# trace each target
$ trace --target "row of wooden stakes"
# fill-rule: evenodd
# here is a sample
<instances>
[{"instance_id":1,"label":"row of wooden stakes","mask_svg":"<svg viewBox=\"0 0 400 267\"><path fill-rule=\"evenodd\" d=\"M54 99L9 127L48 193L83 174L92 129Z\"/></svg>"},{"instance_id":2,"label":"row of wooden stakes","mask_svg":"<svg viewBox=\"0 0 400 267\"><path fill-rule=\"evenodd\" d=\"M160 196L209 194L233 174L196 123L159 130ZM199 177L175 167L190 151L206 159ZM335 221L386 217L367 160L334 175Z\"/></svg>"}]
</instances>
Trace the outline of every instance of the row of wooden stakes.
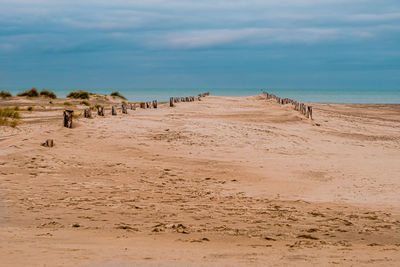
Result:
<instances>
[{"instance_id":1,"label":"row of wooden stakes","mask_svg":"<svg viewBox=\"0 0 400 267\"><path fill-rule=\"evenodd\" d=\"M68 128L72 128L73 110L65 110L63 114L64 127ZM174 103L185 102L190 102L195 101L196 98L192 96L188 97L180 97L170 98L170 107L174 107ZM143 102L139 103L140 108L144 109L148 108L152 108L156 109L158 106L158 100L154 100L150 102ZM83 114L85 118L92 118L92 110L89 108L85 109ZM104 110L104 106L97 106L97 116L105 116ZM122 114L127 114L128 112L128 104L122 103L121 107L122 109ZM117 106L113 105L110 113L114 116L117 115ZM205 93L199 94L196 100L200 101L201 97L209 96L209 92ZM136 110L136 103L130 103L129 108L132 110Z\"/></svg>"},{"instance_id":2,"label":"row of wooden stakes","mask_svg":"<svg viewBox=\"0 0 400 267\"><path fill-rule=\"evenodd\" d=\"M196 100L199 101L201 101L201 98L204 97L211 95L207 91L206 93L200 94L199 93L197 98L193 97L195 96L183 97L170 97L170 107L174 107L174 103L185 102L192 102Z\"/></svg>"},{"instance_id":3,"label":"row of wooden stakes","mask_svg":"<svg viewBox=\"0 0 400 267\"><path fill-rule=\"evenodd\" d=\"M263 92L263 93L267 100L268 99L273 99L277 101L277 103L281 104L282 105L288 104L292 104L295 110L298 111L307 118L313 119L312 116L312 106L309 106L301 102L295 101L291 99L287 98L282 98L275 96L277 95L266 93L268 92Z\"/></svg>"}]
</instances>

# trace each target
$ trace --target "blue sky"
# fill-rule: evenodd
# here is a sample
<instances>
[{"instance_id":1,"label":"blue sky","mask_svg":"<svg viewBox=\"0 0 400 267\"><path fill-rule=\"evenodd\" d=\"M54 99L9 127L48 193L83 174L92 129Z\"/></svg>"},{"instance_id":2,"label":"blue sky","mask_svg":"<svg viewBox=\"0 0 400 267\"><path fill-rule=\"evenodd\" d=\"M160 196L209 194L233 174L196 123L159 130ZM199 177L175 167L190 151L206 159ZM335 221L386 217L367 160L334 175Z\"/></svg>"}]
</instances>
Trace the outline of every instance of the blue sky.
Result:
<instances>
[{"instance_id":1,"label":"blue sky","mask_svg":"<svg viewBox=\"0 0 400 267\"><path fill-rule=\"evenodd\" d=\"M396 0L233 0L229 1L133 0L0 0L0 89L29 87L48 88L119 88L226 87L331 88L400 88L400 1Z\"/></svg>"}]
</instances>

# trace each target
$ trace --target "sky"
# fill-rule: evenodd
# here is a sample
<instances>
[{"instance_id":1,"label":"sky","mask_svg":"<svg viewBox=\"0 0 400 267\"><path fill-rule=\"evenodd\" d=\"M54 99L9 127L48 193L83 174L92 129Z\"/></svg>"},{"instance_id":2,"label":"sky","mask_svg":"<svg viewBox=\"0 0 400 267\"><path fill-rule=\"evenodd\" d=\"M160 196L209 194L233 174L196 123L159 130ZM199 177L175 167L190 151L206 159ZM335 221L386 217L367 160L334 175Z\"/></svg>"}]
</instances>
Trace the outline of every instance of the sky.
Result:
<instances>
[{"instance_id":1,"label":"sky","mask_svg":"<svg viewBox=\"0 0 400 267\"><path fill-rule=\"evenodd\" d=\"M267 88L271 87L284 88L400 88L400 0L202 0L140 0L0 0L0 89L15 88L153 88Z\"/></svg>"}]
</instances>

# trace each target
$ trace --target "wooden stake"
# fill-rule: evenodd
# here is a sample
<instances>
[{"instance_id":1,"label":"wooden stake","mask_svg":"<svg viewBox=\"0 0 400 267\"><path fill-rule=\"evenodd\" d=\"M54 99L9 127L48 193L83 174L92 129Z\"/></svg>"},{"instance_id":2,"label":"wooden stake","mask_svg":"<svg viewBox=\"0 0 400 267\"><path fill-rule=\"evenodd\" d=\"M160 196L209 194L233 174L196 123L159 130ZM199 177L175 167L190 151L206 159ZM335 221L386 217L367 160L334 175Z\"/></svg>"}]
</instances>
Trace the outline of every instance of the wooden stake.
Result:
<instances>
[{"instance_id":1,"label":"wooden stake","mask_svg":"<svg viewBox=\"0 0 400 267\"><path fill-rule=\"evenodd\" d=\"M173 97L170 97L170 107L174 107L174 101Z\"/></svg>"},{"instance_id":2,"label":"wooden stake","mask_svg":"<svg viewBox=\"0 0 400 267\"><path fill-rule=\"evenodd\" d=\"M42 143L42 146L47 147L53 147L54 146L54 142L53 139L50 139L46 140L46 142Z\"/></svg>"},{"instance_id":3,"label":"wooden stake","mask_svg":"<svg viewBox=\"0 0 400 267\"><path fill-rule=\"evenodd\" d=\"M122 104L122 112L123 114L127 114L128 113L127 110L127 105L126 104Z\"/></svg>"},{"instance_id":4,"label":"wooden stake","mask_svg":"<svg viewBox=\"0 0 400 267\"><path fill-rule=\"evenodd\" d=\"M117 108L114 106L112 106L112 114L113 116L117 115Z\"/></svg>"},{"instance_id":5,"label":"wooden stake","mask_svg":"<svg viewBox=\"0 0 400 267\"><path fill-rule=\"evenodd\" d=\"M92 109L88 108L84 110L84 118L92 118L92 115L91 110Z\"/></svg>"},{"instance_id":6,"label":"wooden stake","mask_svg":"<svg viewBox=\"0 0 400 267\"><path fill-rule=\"evenodd\" d=\"M104 116L104 107L100 106L98 106L97 109L97 114L100 116Z\"/></svg>"},{"instance_id":7,"label":"wooden stake","mask_svg":"<svg viewBox=\"0 0 400 267\"><path fill-rule=\"evenodd\" d=\"M72 110L65 110L63 114L64 120L64 127L68 128L72 128L72 124L73 114L74 111Z\"/></svg>"}]
</instances>

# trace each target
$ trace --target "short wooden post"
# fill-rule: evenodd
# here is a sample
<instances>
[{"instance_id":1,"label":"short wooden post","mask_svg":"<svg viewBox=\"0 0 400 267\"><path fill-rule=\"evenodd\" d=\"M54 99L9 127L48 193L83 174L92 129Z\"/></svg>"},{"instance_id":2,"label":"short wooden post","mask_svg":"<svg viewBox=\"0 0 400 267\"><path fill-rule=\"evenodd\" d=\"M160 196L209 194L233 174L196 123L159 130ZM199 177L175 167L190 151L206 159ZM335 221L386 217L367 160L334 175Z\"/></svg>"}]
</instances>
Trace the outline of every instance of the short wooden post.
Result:
<instances>
[{"instance_id":1,"label":"short wooden post","mask_svg":"<svg viewBox=\"0 0 400 267\"><path fill-rule=\"evenodd\" d=\"M101 106L97 106L97 114L100 116L104 116L104 107Z\"/></svg>"},{"instance_id":2,"label":"short wooden post","mask_svg":"<svg viewBox=\"0 0 400 267\"><path fill-rule=\"evenodd\" d=\"M65 110L63 114L64 120L64 127L68 128L72 128L72 124L73 114L74 111L72 110Z\"/></svg>"},{"instance_id":3,"label":"short wooden post","mask_svg":"<svg viewBox=\"0 0 400 267\"><path fill-rule=\"evenodd\" d=\"M115 106L112 106L112 114L113 116L117 115L117 110Z\"/></svg>"},{"instance_id":4,"label":"short wooden post","mask_svg":"<svg viewBox=\"0 0 400 267\"><path fill-rule=\"evenodd\" d=\"M84 118L92 118L92 115L91 110L92 109L88 108L84 110Z\"/></svg>"},{"instance_id":5,"label":"short wooden post","mask_svg":"<svg viewBox=\"0 0 400 267\"><path fill-rule=\"evenodd\" d=\"M124 102L124 104L122 104L122 112L123 114L127 114L128 113L127 110L127 106Z\"/></svg>"},{"instance_id":6,"label":"short wooden post","mask_svg":"<svg viewBox=\"0 0 400 267\"><path fill-rule=\"evenodd\" d=\"M145 109L146 107L146 103L142 102L140 104L140 108Z\"/></svg>"},{"instance_id":7,"label":"short wooden post","mask_svg":"<svg viewBox=\"0 0 400 267\"><path fill-rule=\"evenodd\" d=\"M155 108L156 109L158 104L157 100L153 100L152 102L153 108Z\"/></svg>"},{"instance_id":8,"label":"short wooden post","mask_svg":"<svg viewBox=\"0 0 400 267\"><path fill-rule=\"evenodd\" d=\"M185 102L189 102L189 98L187 97L185 97Z\"/></svg>"},{"instance_id":9,"label":"short wooden post","mask_svg":"<svg viewBox=\"0 0 400 267\"><path fill-rule=\"evenodd\" d=\"M173 97L170 97L170 107L174 107L174 101Z\"/></svg>"},{"instance_id":10,"label":"short wooden post","mask_svg":"<svg viewBox=\"0 0 400 267\"><path fill-rule=\"evenodd\" d=\"M311 121L313 119L312 116L312 106L308 106L309 119L310 117Z\"/></svg>"},{"instance_id":11,"label":"short wooden post","mask_svg":"<svg viewBox=\"0 0 400 267\"><path fill-rule=\"evenodd\" d=\"M43 144L42 142L42 146L47 147L53 147L54 146L54 142L53 139L50 139L46 140Z\"/></svg>"}]
</instances>

